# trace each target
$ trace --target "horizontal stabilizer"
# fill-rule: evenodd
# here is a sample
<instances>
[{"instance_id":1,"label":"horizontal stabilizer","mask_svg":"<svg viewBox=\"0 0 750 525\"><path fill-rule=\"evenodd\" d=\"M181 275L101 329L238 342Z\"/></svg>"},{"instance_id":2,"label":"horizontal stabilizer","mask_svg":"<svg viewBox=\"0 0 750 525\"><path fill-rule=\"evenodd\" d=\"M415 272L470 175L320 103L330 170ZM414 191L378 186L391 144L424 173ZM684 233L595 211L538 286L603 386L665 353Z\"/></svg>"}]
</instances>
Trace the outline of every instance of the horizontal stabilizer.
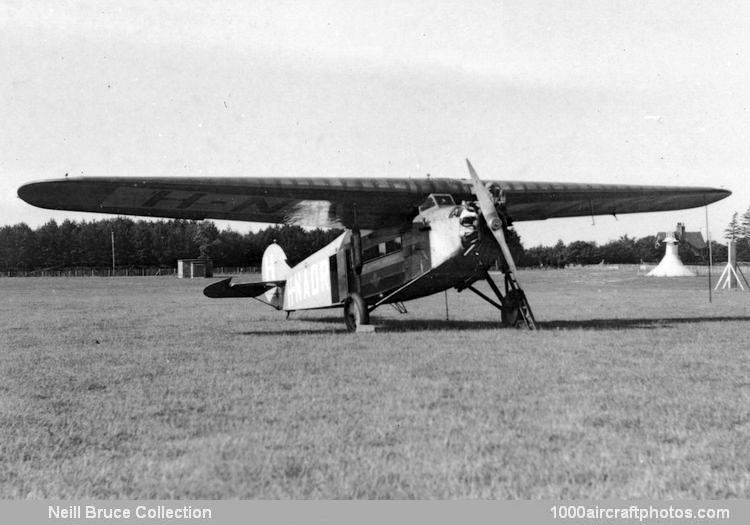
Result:
<instances>
[{"instance_id":1,"label":"horizontal stabilizer","mask_svg":"<svg viewBox=\"0 0 750 525\"><path fill-rule=\"evenodd\" d=\"M269 281L246 283L231 284L232 278L227 278L210 285L203 290L204 295L210 298L236 298L243 297L256 298L274 287L284 285L285 281Z\"/></svg>"}]
</instances>

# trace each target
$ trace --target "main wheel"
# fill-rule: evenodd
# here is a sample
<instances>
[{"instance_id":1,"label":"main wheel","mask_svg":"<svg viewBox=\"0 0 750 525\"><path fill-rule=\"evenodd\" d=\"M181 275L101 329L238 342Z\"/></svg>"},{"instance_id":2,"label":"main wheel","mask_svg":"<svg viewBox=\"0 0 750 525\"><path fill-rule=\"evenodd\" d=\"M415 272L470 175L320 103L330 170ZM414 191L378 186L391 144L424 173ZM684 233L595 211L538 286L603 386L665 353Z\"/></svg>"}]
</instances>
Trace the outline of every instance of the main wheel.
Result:
<instances>
[{"instance_id":1,"label":"main wheel","mask_svg":"<svg viewBox=\"0 0 750 525\"><path fill-rule=\"evenodd\" d=\"M346 325L348 331L356 331L359 326L369 324L369 313L362 297L357 293L352 293L346 298L344 305L344 317Z\"/></svg>"},{"instance_id":2,"label":"main wheel","mask_svg":"<svg viewBox=\"0 0 750 525\"><path fill-rule=\"evenodd\" d=\"M514 328L518 328L523 327L525 322L522 315L517 307L503 307L501 311L501 318L503 326L508 327Z\"/></svg>"}]
</instances>

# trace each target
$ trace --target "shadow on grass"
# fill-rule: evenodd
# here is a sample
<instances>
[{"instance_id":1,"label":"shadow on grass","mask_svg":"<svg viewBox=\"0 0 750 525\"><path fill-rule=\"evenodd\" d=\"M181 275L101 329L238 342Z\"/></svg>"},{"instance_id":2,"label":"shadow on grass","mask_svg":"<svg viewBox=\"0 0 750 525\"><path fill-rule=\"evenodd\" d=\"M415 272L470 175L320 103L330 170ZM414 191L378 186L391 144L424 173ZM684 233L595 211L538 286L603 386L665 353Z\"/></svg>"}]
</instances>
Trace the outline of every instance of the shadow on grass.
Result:
<instances>
[{"instance_id":1,"label":"shadow on grass","mask_svg":"<svg viewBox=\"0 0 750 525\"><path fill-rule=\"evenodd\" d=\"M576 329L590 329L597 330L659 328L666 327L672 325L711 322L742 321L750 321L750 316L737 316L709 317L701 316L703 317L639 318L624 318L602 319L547 321L538 323L541 329L561 330Z\"/></svg>"},{"instance_id":2,"label":"shadow on grass","mask_svg":"<svg viewBox=\"0 0 750 525\"><path fill-rule=\"evenodd\" d=\"M499 327L499 322L489 321L470 321L435 319L372 319L378 333L397 332L429 331L446 330L450 331L471 330L493 330ZM241 335L308 335L315 334L348 333L341 317L326 316L318 318L298 319L297 322L310 323L310 328L301 328L297 326L284 330L282 325L275 329L265 329L242 331ZM317 328L313 324L329 326Z\"/></svg>"},{"instance_id":3,"label":"shadow on grass","mask_svg":"<svg viewBox=\"0 0 750 525\"><path fill-rule=\"evenodd\" d=\"M600 330L651 329L669 327L673 325L709 322L750 321L750 316L707 317L636 318L626 318L541 321L536 323L541 330L576 330L581 329ZM440 331L495 330L502 327L499 321L446 320L442 319L375 319L376 332L382 333L395 332ZM271 329L244 331L241 335L304 335L332 333L347 333L341 317L322 317L297 320L312 324L327 324L326 328L318 327L286 329Z\"/></svg>"}]
</instances>

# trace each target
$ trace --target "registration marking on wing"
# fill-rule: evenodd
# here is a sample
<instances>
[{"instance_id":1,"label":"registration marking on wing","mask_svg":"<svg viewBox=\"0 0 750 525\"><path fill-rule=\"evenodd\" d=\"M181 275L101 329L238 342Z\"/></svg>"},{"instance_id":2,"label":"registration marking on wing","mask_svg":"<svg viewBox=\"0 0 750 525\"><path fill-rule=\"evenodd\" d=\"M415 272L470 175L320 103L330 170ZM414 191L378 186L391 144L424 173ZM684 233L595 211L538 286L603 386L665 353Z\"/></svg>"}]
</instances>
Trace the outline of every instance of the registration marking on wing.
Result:
<instances>
[{"instance_id":1,"label":"registration marking on wing","mask_svg":"<svg viewBox=\"0 0 750 525\"><path fill-rule=\"evenodd\" d=\"M237 196L222 196L212 195L202 192L174 190L157 190L146 188L118 187L102 201L102 208L118 208L122 207L151 209L155 208L169 210L184 210L194 208L213 211L226 211L238 202ZM224 200L218 200L217 197L224 198Z\"/></svg>"},{"instance_id":2,"label":"registration marking on wing","mask_svg":"<svg viewBox=\"0 0 750 525\"><path fill-rule=\"evenodd\" d=\"M292 202L287 198L248 197L240 195L226 195L218 193L213 193L177 190L157 190L145 188L119 187L104 199L102 203L103 208L126 208L162 210L199 210L203 212L240 212L244 210L254 210L264 214L275 213L288 207Z\"/></svg>"}]
</instances>

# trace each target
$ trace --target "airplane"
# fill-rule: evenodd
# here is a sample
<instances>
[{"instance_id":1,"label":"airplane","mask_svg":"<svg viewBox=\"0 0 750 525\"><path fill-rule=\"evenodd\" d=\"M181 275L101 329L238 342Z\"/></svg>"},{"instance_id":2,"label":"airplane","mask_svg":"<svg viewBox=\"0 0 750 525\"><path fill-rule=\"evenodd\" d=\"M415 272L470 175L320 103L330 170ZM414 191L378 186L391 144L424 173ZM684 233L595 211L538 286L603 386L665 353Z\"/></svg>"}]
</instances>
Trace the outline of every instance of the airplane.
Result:
<instances>
[{"instance_id":1,"label":"airplane","mask_svg":"<svg viewBox=\"0 0 750 525\"><path fill-rule=\"evenodd\" d=\"M200 220L217 219L344 228L344 234L291 268L281 247L272 243L263 254L260 282L233 283L230 277L207 286L203 293L210 298L253 298L288 313L307 309L343 308L345 325L349 331L373 331L368 317L380 305L391 304L404 313L404 302L454 288L459 291L468 289L499 310L501 326L538 328L529 303L517 277L517 269L507 241L514 222L554 218L676 210L709 205L732 194L728 190L706 187L679 187L636 185L499 181L482 181L467 158L470 179L432 178L419 179L379 178L272 178L254 177L212 178L171 177L151 178L117 177L76 177L27 183L18 189L19 198L34 206L49 209ZM499 287L489 272L498 263L504 280ZM495 298L489 296L474 285L486 280Z\"/></svg>"}]
</instances>

